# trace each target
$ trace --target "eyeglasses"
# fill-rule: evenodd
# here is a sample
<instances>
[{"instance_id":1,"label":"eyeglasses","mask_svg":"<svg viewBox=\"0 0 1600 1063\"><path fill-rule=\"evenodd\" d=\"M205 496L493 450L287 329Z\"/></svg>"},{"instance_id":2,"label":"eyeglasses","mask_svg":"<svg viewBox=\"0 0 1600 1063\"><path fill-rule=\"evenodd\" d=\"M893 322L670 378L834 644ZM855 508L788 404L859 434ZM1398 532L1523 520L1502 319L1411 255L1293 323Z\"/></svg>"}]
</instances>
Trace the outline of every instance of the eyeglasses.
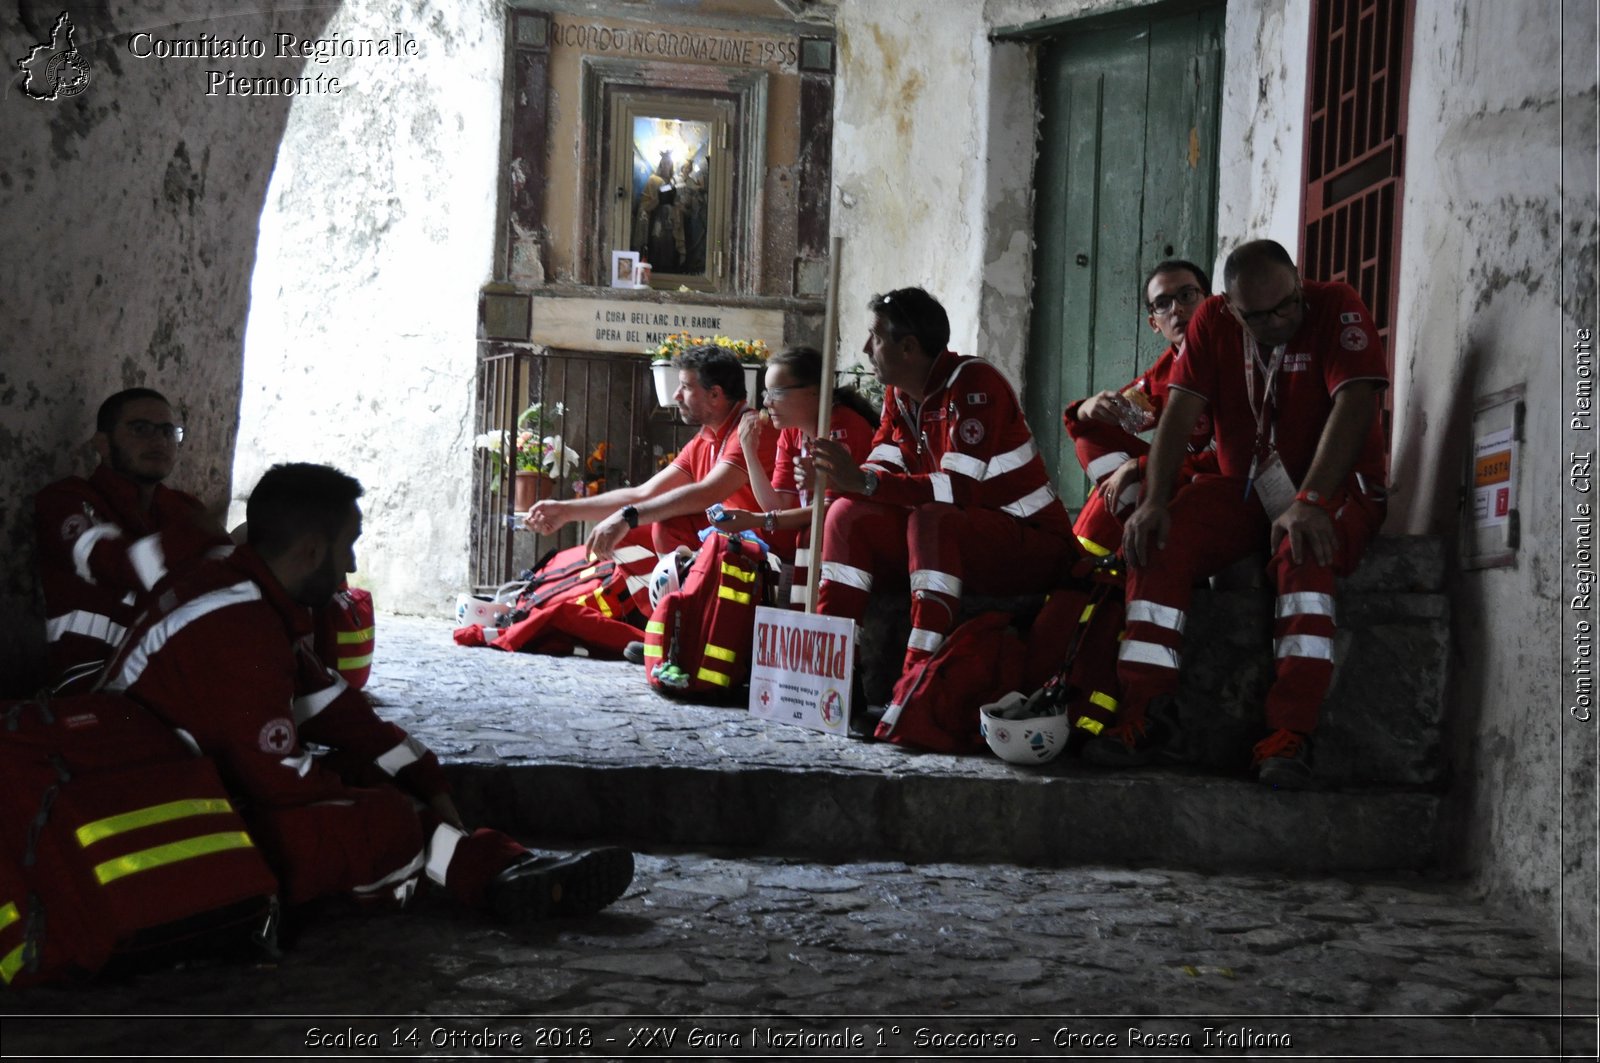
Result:
<instances>
[{"instance_id":1,"label":"eyeglasses","mask_svg":"<svg viewBox=\"0 0 1600 1063\"><path fill-rule=\"evenodd\" d=\"M771 401L779 401L792 392L800 391L818 387L818 385L793 385L787 386L765 387L764 396Z\"/></svg>"},{"instance_id":2,"label":"eyeglasses","mask_svg":"<svg viewBox=\"0 0 1600 1063\"><path fill-rule=\"evenodd\" d=\"M183 426L168 422L158 423L139 419L126 422L126 426L139 440L151 440L159 437L163 437L176 443L182 443L185 437L185 430Z\"/></svg>"},{"instance_id":3,"label":"eyeglasses","mask_svg":"<svg viewBox=\"0 0 1600 1063\"><path fill-rule=\"evenodd\" d=\"M1297 286L1293 292L1273 307L1264 310L1245 312L1235 307L1235 311L1246 326L1251 327L1265 323L1270 319L1287 319L1303 300L1303 291Z\"/></svg>"},{"instance_id":4,"label":"eyeglasses","mask_svg":"<svg viewBox=\"0 0 1600 1063\"><path fill-rule=\"evenodd\" d=\"M1198 286L1186 285L1174 293L1164 293L1147 303L1147 309L1151 314L1164 316L1172 312L1175 307L1179 305L1186 307L1192 306L1204 297L1204 293Z\"/></svg>"}]
</instances>

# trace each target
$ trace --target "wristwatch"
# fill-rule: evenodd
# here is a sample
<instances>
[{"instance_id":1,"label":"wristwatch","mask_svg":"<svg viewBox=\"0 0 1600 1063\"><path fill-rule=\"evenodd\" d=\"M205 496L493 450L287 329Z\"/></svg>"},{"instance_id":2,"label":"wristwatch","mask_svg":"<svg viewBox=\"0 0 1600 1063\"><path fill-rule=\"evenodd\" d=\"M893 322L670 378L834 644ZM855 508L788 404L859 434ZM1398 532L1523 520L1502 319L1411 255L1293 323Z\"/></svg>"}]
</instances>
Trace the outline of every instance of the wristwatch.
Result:
<instances>
[{"instance_id":1,"label":"wristwatch","mask_svg":"<svg viewBox=\"0 0 1600 1063\"><path fill-rule=\"evenodd\" d=\"M1321 508L1331 516L1335 513L1337 507L1333 500L1314 490L1300 490L1295 497L1296 501L1303 502Z\"/></svg>"},{"instance_id":2,"label":"wristwatch","mask_svg":"<svg viewBox=\"0 0 1600 1063\"><path fill-rule=\"evenodd\" d=\"M865 497L870 497L876 492L879 483L879 479L875 470L869 468L865 468L861 471L863 472L864 485L861 492Z\"/></svg>"},{"instance_id":3,"label":"wristwatch","mask_svg":"<svg viewBox=\"0 0 1600 1063\"><path fill-rule=\"evenodd\" d=\"M620 511L623 518L631 529L637 529L639 522L639 515L637 507L631 504L626 506Z\"/></svg>"},{"instance_id":4,"label":"wristwatch","mask_svg":"<svg viewBox=\"0 0 1600 1063\"><path fill-rule=\"evenodd\" d=\"M777 520L778 514L776 510L772 510L765 513L763 521L763 530L769 533L774 533L777 529Z\"/></svg>"}]
</instances>

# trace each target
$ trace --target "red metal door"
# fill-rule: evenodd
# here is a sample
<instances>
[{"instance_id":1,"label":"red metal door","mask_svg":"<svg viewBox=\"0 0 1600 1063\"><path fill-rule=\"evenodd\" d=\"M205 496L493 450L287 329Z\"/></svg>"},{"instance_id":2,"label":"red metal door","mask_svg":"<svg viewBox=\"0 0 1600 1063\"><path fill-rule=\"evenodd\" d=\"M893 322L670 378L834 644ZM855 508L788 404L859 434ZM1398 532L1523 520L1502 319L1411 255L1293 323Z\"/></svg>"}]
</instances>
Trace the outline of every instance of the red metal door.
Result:
<instances>
[{"instance_id":1,"label":"red metal door","mask_svg":"<svg viewBox=\"0 0 1600 1063\"><path fill-rule=\"evenodd\" d=\"M1392 326L1399 268L1400 215L1403 192L1404 150L1414 0L1313 0L1308 72L1301 263L1303 274L1311 279L1344 281L1355 288L1374 315L1393 370Z\"/></svg>"}]
</instances>

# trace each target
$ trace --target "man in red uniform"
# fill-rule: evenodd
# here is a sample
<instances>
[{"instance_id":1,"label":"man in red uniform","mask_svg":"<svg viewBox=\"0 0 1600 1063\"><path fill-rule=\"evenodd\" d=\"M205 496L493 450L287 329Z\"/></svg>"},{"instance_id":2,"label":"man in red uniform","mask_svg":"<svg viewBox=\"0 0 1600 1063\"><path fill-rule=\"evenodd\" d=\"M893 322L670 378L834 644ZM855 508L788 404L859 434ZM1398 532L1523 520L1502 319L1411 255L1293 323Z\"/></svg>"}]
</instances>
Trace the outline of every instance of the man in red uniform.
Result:
<instances>
[{"instance_id":1,"label":"man in red uniform","mask_svg":"<svg viewBox=\"0 0 1600 1063\"><path fill-rule=\"evenodd\" d=\"M1166 405L1171 374L1183 342L1187 323L1211 290L1204 270L1189 261L1163 260L1148 274L1144 287L1149 327L1169 341L1169 345L1149 370L1118 391L1104 391L1069 405L1062 416L1065 428L1074 441L1077 456L1095 486L1073 525L1080 544L1093 555L1104 556L1119 548L1122 535L1121 521L1136 505L1149 446L1134 433L1153 429ZM1199 471L1216 471L1209 416L1202 413L1190 438L1180 480L1185 483Z\"/></svg>"},{"instance_id":2,"label":"man in red uniform","mask_svg":"<svg viewBox=\"0 0 1600 1063\"><path fill-rule=\"evenodd\" d=\"M680 385L674 397L687 424L702 426L671 464L642 485L614 489L591 497L536 502L525 519L528 527L547 535L575 520L598 520L588 539L589 550L600 559L611 558L618 546L644 539L633 530L650 525L649 540L658 554L671 552L681 545L697 550L700 531L709 525L704 511L714 503L722 502L729 508L751 510L759 508L748 484L748 472L737 429L741 419L757 415L747 403L743 367L731 352L710 345L689 349L679 360ZM759 452L764 467L770 468L776 454L778 430L763 421ZM792 551L793 534L789 533L780 552Z\"/></svg>"},{"instance_id":3,"label":"man in red uniform","mask_svg":"<svg viewBox=\"0 0 1600 1063\"><path fill-rule=\"evenodd\" d=\"M1384 443L1376 415L1378 392L1388 384L1384 353L1369 312L1353 289L1344 284L1303 282L1283 247L1265 240L1243 244L1228 257L1224 272L1225 297L1208 299L1191 322L1149 458L1143 499L1125 524L1123 547L1129 564L1127 630L1119 655L1125 722L1085 747L1085 758L1104 764L1140 764L1170 752L1177 734L1172 699L1177 687L1181 637L1193 581L1260 550L1272 550L1269 571L1278 590L1274 646L1278 672L1264 708L1269 735L1254 747L1259 779L1275 787L1302 788L1311 783L1309 737L1334 672L1334 577L1351 572L1384 518ZM1184 447L1203 408L1212 413L1221 475L1201 475L1173 492Z\"/></svg>"},{"instance_id":4,"label":"man in red uniform","mask_svg":"<svg viewBox=\"0 0 1600 1063\"><path fill-rule=\"evenodd\" d=\"M632 855L623 849L605 849L564 857L536 857L504 834L491 830L465 831L435 755L395 724L378 719L367 699L317 659L310 648L311 608L325 604L354 565L353 545L360 532L359 483L333 468L301 464L275 466L265 474L247 503L248 542L225 557L200 560L172 577L134 625L99 679L102 689L126 693L185 734L216 762L291 905L334 894L369 903L404 904L422 873L462 901L510 920L595 912L617 898L632 879ZM314 757L306 743L326 746L331 753Z\"/></svg>"},{"instance_id":5,"label":"man in red uniform","mask_svg":"<svg viewBox=\"0 0 1600 1063\"><path fill-rule=\"evenodd\" d=\"M148 388L119 391L99 407L93 441L101 462L89 478L69 477L47 486L35 497L35 535L40 578L46 606L46 632L52 676L56 681L94 672L109 657L140 611L140 599L174 568L230 540L198 499L163 485L173 469L184 432L165 396Z\"/></svg>"},{"instance_id":6,"label":"man in red uniform","mask_svg":"<svg viewBox=\"0 0 1600 1063\"><path fill-rule=\"evenodd\" d=\"M958 604L967 587L985 594L1018 594L1049 588L1080 557L1066 512L1052 486L1010 382L989 362L948 351L949 327L945 309L922 288L905 288L874 297L867 305L874 318L863 350L886 389L882 416L866 463L858 466L842 443L815 440L811 464L829 477L828 486L845 495L828 508L821 557L818 612L860 619L873 586L910 585L912 629L902 667L908 670L935 652L953 626ZM884 713L883 724L892 729L898 709L891 704Z\"/></svg>"}]
</instances>

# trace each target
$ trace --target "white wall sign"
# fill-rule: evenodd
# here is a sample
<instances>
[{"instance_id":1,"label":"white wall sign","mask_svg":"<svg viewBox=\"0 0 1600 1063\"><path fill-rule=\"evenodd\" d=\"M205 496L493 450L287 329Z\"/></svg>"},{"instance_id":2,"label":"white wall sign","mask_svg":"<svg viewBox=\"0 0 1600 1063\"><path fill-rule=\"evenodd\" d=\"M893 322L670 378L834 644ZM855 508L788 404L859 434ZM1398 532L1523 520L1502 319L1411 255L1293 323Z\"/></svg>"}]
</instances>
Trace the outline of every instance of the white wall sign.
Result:
<instances>
[{"instance_id":1,"label":"white wall sign","mask_svg":"<svg viewBox=\"0 0 1600 1063\"><path fill-rule=\"evenodd\" d=\"M1477 437L1474 446L1473 494L1473 521L1477 527L1484 528L1507 524L1515 497L1518 444L1513 437L1513 429L1509 426Z\"/></svg>"},{"instance_id":2,"label":"white wall sign","mask_svg":"<svg viewBox=\"0 0 1600 1063\"><path fill-rule=\"evenodd\" d=\"M542 296L533 300L531 340L535 343L560 349L644 354L652 352L669 334L686 331L696 336L726 336L737 339L762 339L775 351L783 346L784 316L782 310L652 301L627 298L566 298Z\"/></svg>"},{"instance_id":3,"label":"white wall sign","mask_svg":"<svg viewBox=\"0 0 1600 1063\"><path fill-rule=\"evenodd\" d=\"M1469 569L1513 565L1520 542L1520 517L1517 498L1524 415L1523 388L1519 386L1484 397L1475 402L1472 423L1472 448L1466 458L1465 487L1472 506L1471 515L1460 523L1462 568Z\"/></svg>"},{"instance_id":4,"label":"white wall sign","mask_svg":"<svg viewBox=\"0 0 1600 1063\"><path fill-rule=\"evenodd\" d=\"M749 710L753 716L840 735L846 735L852 685L855 622L847 618L828 617L769 607L759 607L756 617Z\"/></svg>"}]
</instances>

